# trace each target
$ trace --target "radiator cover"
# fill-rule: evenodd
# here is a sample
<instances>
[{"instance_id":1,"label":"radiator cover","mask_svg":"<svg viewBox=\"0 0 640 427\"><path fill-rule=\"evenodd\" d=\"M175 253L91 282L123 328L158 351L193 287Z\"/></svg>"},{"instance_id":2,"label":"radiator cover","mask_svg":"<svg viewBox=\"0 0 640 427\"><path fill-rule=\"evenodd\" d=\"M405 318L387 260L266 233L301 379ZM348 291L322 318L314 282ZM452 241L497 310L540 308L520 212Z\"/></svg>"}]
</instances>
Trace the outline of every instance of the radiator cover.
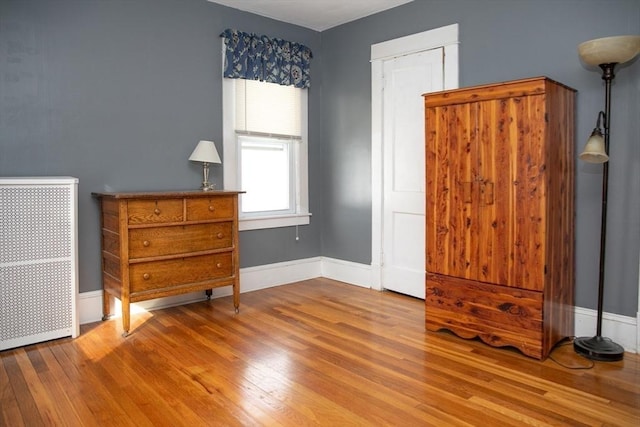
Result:
<instances>
[{"instance_id":1,"label":"radiator cover","mask_svg":"<svg viewBox=\"0 0 640 427\"><path fill-rule=\"evenodd\" d=\"M24 178L0 178L0 350L7 349L68 336L75 337L79 335L79 327L77 307L78 286L77 237L77 193L78 179L69 177L28 177Z\"/></svg>"}]
</instances>

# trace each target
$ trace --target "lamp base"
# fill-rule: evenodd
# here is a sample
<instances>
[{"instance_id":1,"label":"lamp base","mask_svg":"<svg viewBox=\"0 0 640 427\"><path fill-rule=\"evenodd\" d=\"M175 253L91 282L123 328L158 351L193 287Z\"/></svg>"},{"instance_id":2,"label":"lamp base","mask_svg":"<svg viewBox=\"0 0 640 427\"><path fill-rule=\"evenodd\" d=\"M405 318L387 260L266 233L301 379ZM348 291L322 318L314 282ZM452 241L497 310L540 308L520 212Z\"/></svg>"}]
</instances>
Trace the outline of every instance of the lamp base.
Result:
<instances>
[{"instance_id":1,"label":"lamp base","mask_svg":"<svg viewBox=\"0 0 640 427\"><path fill-rule=\"evenodd\" d=\"M582 337L574 339L574 351L589 359L600 361L618 361L623 359L624 351L623 347L607 338L599 336L592 337Z\"/></svg>"},{"instance_id":2,"label":"lamp base","mask_svg":"<svg viewBox=\"0 0 640 427\"><path fill-rule=\"evenodd\" d=\"M213 184L208 181L209 179L209 163L207 162L203 162L203 180L201 188L202 191L207 191L214 190L215 188L215 184Z\"/></svg>"}]
</instances>

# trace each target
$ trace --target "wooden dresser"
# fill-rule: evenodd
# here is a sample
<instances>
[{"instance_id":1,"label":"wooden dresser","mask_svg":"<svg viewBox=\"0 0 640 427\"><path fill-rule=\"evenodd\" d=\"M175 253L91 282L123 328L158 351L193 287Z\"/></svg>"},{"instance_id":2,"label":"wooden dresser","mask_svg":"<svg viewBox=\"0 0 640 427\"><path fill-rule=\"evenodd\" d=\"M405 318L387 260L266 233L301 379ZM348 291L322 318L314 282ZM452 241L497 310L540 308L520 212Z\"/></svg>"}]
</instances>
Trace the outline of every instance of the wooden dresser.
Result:
<instances>
[{"instance_id":1,"label":"wooden dresser","mask_svg":"<svg viewBox=\"0 0 640 427\"><path fill-rule=\"evenodd\" d=\"M130 303L203 290L210 296L212 287L233 286L233 300L236 312L239 308L238 198L239 192L225 191L178 191L180 192L93 193L101 202L103 305L104 321L111 315L110 295L120 299L122 306L122 319L124 336L130 332Z\"/></svg>"},{"instance_id":2,"label":"wooden dresser","mask_svg":"<svg viewBox=\"0 0 640 427\"><path fill-rule=\"evenodd\" d=\"M514 346L530 357L544 359L558 341L573 335L574 319L574 90L543 77L425 94L426 149L426 326L428 330L448 329L465 338L478 337L492 346Z\"/></svg>"}]
</instances>

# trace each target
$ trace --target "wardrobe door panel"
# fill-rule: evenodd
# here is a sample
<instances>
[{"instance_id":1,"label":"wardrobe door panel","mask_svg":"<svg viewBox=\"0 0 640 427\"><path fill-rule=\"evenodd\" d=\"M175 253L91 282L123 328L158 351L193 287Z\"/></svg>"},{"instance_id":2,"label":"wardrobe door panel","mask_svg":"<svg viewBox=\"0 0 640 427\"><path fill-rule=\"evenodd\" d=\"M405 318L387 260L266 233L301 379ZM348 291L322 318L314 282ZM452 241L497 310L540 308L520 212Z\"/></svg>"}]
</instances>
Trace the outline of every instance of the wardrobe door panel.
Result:
<instances>
[{"instance_id":1,"label":"wardrobe door panel","mask_svg":"<svg viewBox=\"0 0 640 427\"><path fill-rule=\"evenodd\" d=\"M544 211L545 177L546 168L544 161L544 95L536 95L493 100L481 102L478 110L479 144L479 180L480 190L479 223L480 273L478 280L502 285L535 290L541 290L544 270L545 230Z\"/></svg>"},{"instance_id":2,"label":"wardrobe door panel","mask_svg":"<svg viewBox=\"0 0 640 427\"><path fill-rule=\"evenodd\" d=\"M478 187L475 177L477 168L477 156L474 147L476 135L475 115L476 111L476 104L461 104L427 109L426 156L427 181L426 186L426 228L434 231L426 234L426 269L430 272L466 278L476 278L478 264L477 257L477 224L476 217L479 200L475 197Z\"/></svg>"}]
</instances>

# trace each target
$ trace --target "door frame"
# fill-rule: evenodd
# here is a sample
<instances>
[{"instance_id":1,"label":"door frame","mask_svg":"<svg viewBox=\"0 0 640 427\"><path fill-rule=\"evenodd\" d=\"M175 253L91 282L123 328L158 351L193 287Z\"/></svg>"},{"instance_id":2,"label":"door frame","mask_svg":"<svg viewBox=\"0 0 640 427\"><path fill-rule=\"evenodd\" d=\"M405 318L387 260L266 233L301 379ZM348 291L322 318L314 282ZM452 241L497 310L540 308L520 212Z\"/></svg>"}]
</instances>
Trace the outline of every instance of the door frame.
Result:
<instances>
[{"instance_id":1,"label":"door frame","mask_svg":"<svg viewBox=\"0 0 640 427\"><path fill-rule=\"evenodd\" d=\"M444 89L458 89L459 81L459 23L383 42L371 45L372 97L372 142L371 153L372 185L372 247L371 270L371 288L378 290L383 290L383 282L382 278L384 254L383 241L383 212L384 206L383 189L383 156L384 152L383 141L383 76L384 61L397 57L417 53L436 48L443 48L444 54Z\"/></svg>"}]
</instances>

